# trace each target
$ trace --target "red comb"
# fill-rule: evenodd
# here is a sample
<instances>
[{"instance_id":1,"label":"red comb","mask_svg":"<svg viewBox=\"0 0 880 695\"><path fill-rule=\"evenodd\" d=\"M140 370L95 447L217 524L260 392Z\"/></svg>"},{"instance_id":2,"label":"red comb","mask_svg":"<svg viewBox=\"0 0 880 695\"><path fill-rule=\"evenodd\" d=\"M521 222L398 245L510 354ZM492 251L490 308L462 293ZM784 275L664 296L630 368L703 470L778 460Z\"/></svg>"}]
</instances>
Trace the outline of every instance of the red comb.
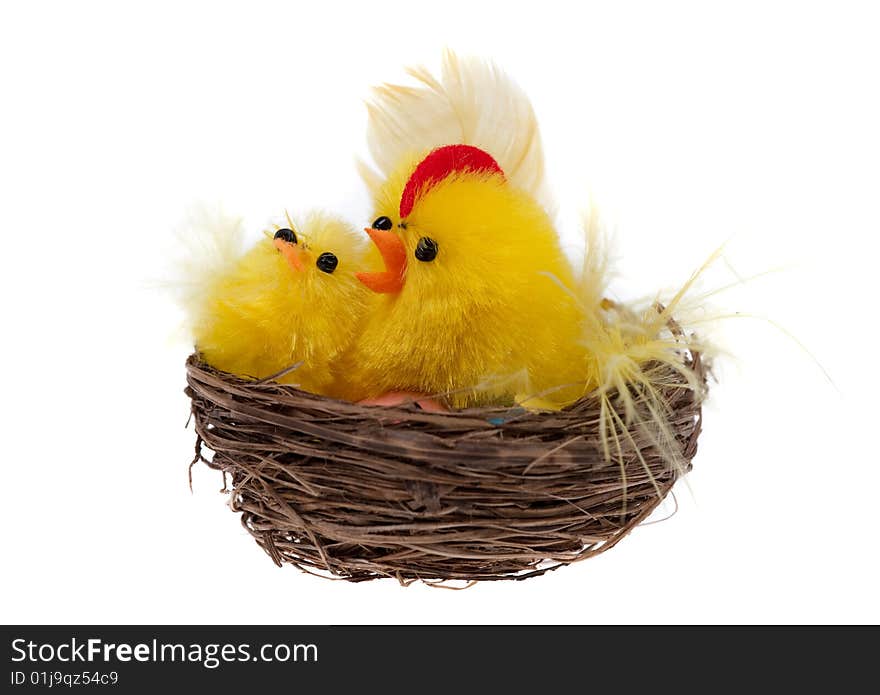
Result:
<instances>
[{"instance_id":1,"label":"red comb","mask_svg":"<svg viewBox=\"0 0 880 695\"><path fill-rule=\"evenodd\" d=\"M500 173L503 177L503 171L493 157L483 150L469 145L458 144L440 147L433 150L419 163L407 182L401 197L399 212L401 218L408 216L412 210L418 195L453 173L466 171L473 172Z\"/></svg>"}]
</instances>

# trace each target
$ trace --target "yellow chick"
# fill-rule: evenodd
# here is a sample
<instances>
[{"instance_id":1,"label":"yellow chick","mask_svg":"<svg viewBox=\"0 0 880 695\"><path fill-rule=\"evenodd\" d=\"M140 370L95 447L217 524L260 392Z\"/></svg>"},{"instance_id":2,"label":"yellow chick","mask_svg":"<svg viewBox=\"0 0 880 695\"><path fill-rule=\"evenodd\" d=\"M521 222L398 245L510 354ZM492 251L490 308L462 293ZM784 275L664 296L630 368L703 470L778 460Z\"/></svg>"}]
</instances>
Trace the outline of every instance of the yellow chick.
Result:
<instances>
[{"instance_id":1,"label":"yellow chick","mask_svg":"<svg viewBox=\"0 0 880 695\"><path fill-rule=\"evenodd\" d=\"M288 219L288 225L269 233L244 255L226 262L219 272L209 273L187 303L188 321L197 349L207 363L221 370L247 377L266 378L298 364L297 368L278 379L311 392L333 396L337 395L337 365L351 346L364 312L367 291L354 275L363 267L363 258L368 246L362 236L339 218L313 211L298 228Z\"/></svg>"},{"instance_id":2,"label":"yellow chick","mask_svg":"<svg viewBox=\"0 0 880 695\"><path fill-rule=\"evenodd\" d=\"M384 271L358 273L358 280L380 296L371 303L364 329L351 355L358 368L356 390L375 398L389 391L447 395L448 402L457 408L516 393L525 405L562 405L582 395L583 388L576 385L582 366L558 364L578 338L581 324L573 274L547 212L526 191L511 184L494 158L481 149L467 145L448 145L435 149L415 165L405 164L378 190L375 222L366 230L386 265Z\"/></svg>"},{"instance_id":3,"label":"yellow chick","mask_svg":"<svg viewBox=\"0 0 880 695\"><path fill-rule=\"evenodd\" d=\"M449 399L455 406L477 403L505 392L520 393L520 401L532 407L557 407L581 395L581 387L558 388L583 376L573 365L582 363L568 342L576 333L578 303L571 300L573 279L549 217L554 207L546 184L540 132L532 104L519 86L494 64L477 58L461 58L446 50L439 76L420 66L407 70L416 86L385 84L375 88L367 105L369 114L367 141L377 172L361 162L360 173L373 194L376 220L370 233L385 257L388 275L365 276L379 296L369 311L370 318L358 348L355 368L376 375L377 383L367 385L372 402L394 403L394 399L376 399L382 388L436 392L461 391ZM452 144L468 145L481 151L469 167L467 158L450 164L444 176L415 174L427 152ZM546 389L550 390L545 400L523 397ZM405 190L413 207L400 215ZM401 274L399 289L395 288L395 274ZM434 261L419 260L425 258L436 252ZM432 155L435 165L443 157Z\"/></svg>"}]
</instances>

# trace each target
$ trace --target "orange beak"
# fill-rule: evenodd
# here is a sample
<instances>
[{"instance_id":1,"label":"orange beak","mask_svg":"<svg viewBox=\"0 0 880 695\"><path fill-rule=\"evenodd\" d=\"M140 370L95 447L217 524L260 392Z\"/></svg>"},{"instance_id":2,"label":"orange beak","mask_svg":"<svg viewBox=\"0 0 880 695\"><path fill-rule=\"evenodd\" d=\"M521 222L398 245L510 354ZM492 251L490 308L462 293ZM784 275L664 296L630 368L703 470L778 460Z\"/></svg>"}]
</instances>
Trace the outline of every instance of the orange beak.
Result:
<instances>
[{"instance_id":1,"label":"orange beak","mask_svg":"<svg viewBox=\"0 0 880 695\"><path fill-rule=\"evenodd\" d=\"M364 230L370 237L382 256L385 266L385 272L365 272L357 273L356 277L367 287L371 290L378 293L399 293L405 283L405 275L407 266L406 251L405 247L399 236L392 231L367 228Z\"/></svg>"},{"instance_id":2,"label":"orange beak","mask_svg":"<svg viewBox=\"0 0 880 695\"><path fill-rule=\"evenodd\" d=\"M279 252L283 255L290 265L296 271L302 271L305 265L303 256L306 252L301 249L298 245L283 240L279 238L274 240L274 245Z\"/></svg>"}]
</instances>

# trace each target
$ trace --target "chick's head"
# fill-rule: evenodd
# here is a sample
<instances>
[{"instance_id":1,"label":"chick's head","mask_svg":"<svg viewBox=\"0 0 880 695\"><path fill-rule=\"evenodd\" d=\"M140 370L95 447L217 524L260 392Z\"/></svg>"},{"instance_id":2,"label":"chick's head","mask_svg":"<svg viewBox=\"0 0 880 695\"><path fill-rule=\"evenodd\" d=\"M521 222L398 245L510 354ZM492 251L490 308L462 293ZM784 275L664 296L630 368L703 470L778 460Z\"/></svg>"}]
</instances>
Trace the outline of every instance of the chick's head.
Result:
<instances>
[{"instance_id":1,"label":"chick's head","mask_svg":"<svg viewBox=\"0 0 880 695\"><path fill-rule=\"evenodd\" d=\"M376 218L367 232L386 263L384 272L361 273L357 276L369 288L379 293L456 302L465 305L498 296L494 291L503 283L503 297L521 285L536 285L536 269L563 275L562 280L568 284L570 270L558 247L555 233L544 210L523 191L509 184L499 166L487 153L472 146L455 145L435 149L415 165L410 160L384 183L376 198Z\"/></svg>"}]
</instances>

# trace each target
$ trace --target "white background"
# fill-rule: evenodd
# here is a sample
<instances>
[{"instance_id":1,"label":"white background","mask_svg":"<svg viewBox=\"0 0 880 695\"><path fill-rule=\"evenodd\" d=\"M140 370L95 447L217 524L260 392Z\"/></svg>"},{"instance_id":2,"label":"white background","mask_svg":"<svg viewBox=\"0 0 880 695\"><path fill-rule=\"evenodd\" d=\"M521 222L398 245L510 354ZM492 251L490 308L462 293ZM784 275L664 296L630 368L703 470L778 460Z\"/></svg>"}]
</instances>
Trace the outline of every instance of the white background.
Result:
<instances>
[{"instance_id":1,"label":"white background","mask_svg":"<svg viewBox=\"0 0 880 695\"><path fill-rule=\"evenodd\" d=\"M0 204L2 208L2 408L3 566L0 611L4 622L336 623L387 622L876 622L880 620L877 314L880 217L880 24L869 3L593 4L565 2L445 2L439 3L42 3L5 3L0 14ZM567 238L575 239L577 211L594 195L617 228L620 293L636 294L678 284L726 239L727 257L703 283L709 290L770 269L778 271L713 299L722 310L767 317L810 349L816 362L785 333L759 317L728 320L718 335L730 355L720 362L689 489L677 487L680 510L671 520L639 529L610 553L534 581L486 584L460 593L382 581L357 585L320 580L271 564L225 505L218 474L198 467L192 495L185 480L194 438L187 419L183 364L189 348L177 333L179 315L156 283L167 276L172 230L192 201L220 201L256 226L283 210L323 205L364 224L369 208L353 167L353 154L363 152L364 98L371 83L400 80L406 63L437 64L443 45L494 58L531 94L543 126L550 171Z\"/></svg>"}]
</instances>

